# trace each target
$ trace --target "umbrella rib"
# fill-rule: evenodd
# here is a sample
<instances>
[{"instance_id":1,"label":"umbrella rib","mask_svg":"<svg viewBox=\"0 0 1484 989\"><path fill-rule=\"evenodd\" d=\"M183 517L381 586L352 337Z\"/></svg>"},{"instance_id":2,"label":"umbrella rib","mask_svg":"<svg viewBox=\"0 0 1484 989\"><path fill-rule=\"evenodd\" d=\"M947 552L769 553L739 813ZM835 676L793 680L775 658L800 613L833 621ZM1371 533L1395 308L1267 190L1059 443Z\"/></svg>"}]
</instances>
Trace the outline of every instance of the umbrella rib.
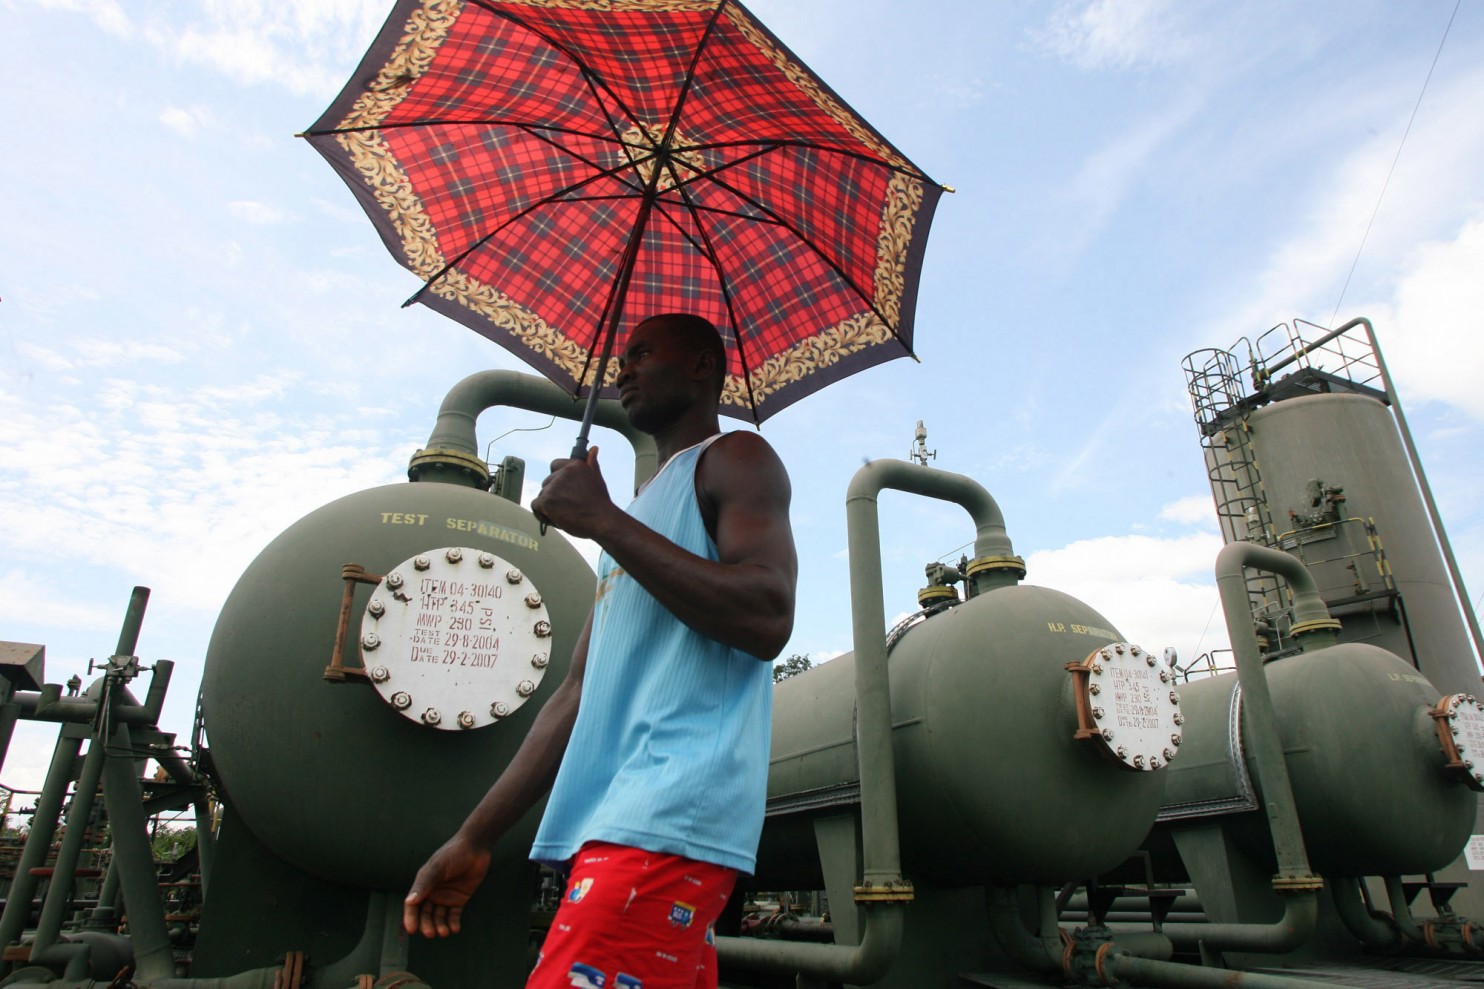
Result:
<instances>
[{"instance_id":1,"label":"umbrella rib","mask_svg":"<svg viewBox=\"0 0 1484 989\"><path fill-rule=\"evenodd\" d=\"M487 0L470 0L474 5L496 17L504 19L521 27L567 57L591 88L602 88L630 121L638 123L638 116L625 103L621 96L599 77L595 76L578 56L565 45L544 31L539 29L506 9L497 9ZM607 108L602 99L595 99L599 106L603 106L606 114Z\"/></svg>"},{"instance_id":2,"label":"umbrella rib","mask_svg":"<svg viewBox=\"0 0 1484 989\"><path fill-rule=\"evenodd\" d=\"M661 144L662 148L669 150L685 104L690 93L700 59L707 45L713 36L717 24L729 0L719 0L709 19L692 55L691 61L685 73L681 89L675 101Z\"/></svg>"},{"instance_id":3,"label":"umbrella rib","mask_svg":"<svg viewBox=\"0 0 1484 989\"><path fill-rule=\"evenodd\" d=\"M786 148L796 148L816 151L855 159L868 164L934 184L928 176L915 166L907 167L898 166L867 153L800 140L770 139L765 141L759 140L740 140L689 145L680 150L707 150L748 147L762 145L755 154L764 154ZM748 156L737 161L749 160L752 156Z\"/></svg>"},{"instance_id":4,"label":"umbrella rib","mask_svg":"<svg viewBox=\"0 0 1484 989\"><path fill-rule=\"evenodd\" d=\"M627 165L591 176L548 195L513 215L478 239L445 264L434 274L425 280L423 285L403 303L403 308L415 304L432 285L473 253L481 248L492 238L518 220L523 218L538 208L560 201L563 196L605 178L615 177L619 171ZM630 197L601 197L614 200Z\"/></svg>"},{"instance_id":5,"label":"umbrella rib","mask_svg":"<svg viewBox=\"0 0 1484 989\"><path fill-rule=\"evenodd\" d=\"M896 328L877 307L875 303L835 261L798 228L761 202L722 180L715 180L718 186L730 192L741 200L750 204L770 217L780 226L791 233L850 288L891 333L894 338L901 344L909 355L913 353L912 348L901 337Z\"/></svg>"},{"instance_id":6,"label":"umbrella rib","mask_svg":"<svg viewBox=\"0 0 1484 989\"><path fill-rule=\"evenodd\" d=\"M439 118L420 118L413 120L305 131L296 136L308 138L373 131L380 131L415 128L429 128L445 126L465 126L510 127L530 131L542 130L586 138L597 141L615 141L611 135L550 124L536 124L513 120L482 118L459 119Z\"/></svg>"},{"instance_id":7,"label":"umbrella rib","mask_svg":"<svg viewBox=\"0 0 1484 989\"><path fill-rule=\"evenodd\" d=\"M718 283L731 324L739 361L755 428L760 427L756 397L753 388L741 324L737 316L727 278L722 266L720 258L701 219L701 212L723 212L710 210L695 203L687 190L676 187L683 200L682 207L689 210L705 247L696 245L699 254L708 260L717 273ZM695 240L661 209L661 214L679 230L694 246ZM742 214L732 214L746 219Z\"/></svg>"}]
</instances>

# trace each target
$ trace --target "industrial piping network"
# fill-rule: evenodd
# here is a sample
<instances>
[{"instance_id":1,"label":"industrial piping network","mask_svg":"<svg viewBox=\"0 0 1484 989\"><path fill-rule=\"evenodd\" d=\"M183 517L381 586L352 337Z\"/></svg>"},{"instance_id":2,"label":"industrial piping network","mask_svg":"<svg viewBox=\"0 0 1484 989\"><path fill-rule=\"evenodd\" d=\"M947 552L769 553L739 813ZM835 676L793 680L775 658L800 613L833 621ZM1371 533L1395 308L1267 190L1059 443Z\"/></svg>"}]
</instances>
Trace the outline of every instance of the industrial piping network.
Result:
<instances>
[{"instance_id":1,"label":"industrial piping network","mask_svg":"<svg viewBox=\"0 0 1484 989\"><path fill-rule=\"evenodd\" d=\"M1126 981L1175 989L1207 987L1248 987L1252 989L1314 989L1330 983L1257 973L1238 972L1168 961L1176 948L1284 954L1300 946L1312 935L1318 915L1317 895L1324 881L1312 873L1305 849L1258 641L1248 609L1244 570L1250 568L1284 576L1294 591L1294 632L1305 650L1331 644L1340 624L1330 616L1306 567L1290 554L1249 543L1231 543L1217 555L1216 576L1224 616L1232 638L1252 766L1262 792L1278 865L1272 886L1286 898L1284 917L1272 924L1170 923L1157 932L1111 934L1106 938L1076 939L1059 928L1051 890L1040 889L1040 934L1034 935L1024 929L1012 889L990 891L991 925L1004 950L1028 966L1044 971L1060 970L1079 981Z\"/></svg>"}]
</instances>

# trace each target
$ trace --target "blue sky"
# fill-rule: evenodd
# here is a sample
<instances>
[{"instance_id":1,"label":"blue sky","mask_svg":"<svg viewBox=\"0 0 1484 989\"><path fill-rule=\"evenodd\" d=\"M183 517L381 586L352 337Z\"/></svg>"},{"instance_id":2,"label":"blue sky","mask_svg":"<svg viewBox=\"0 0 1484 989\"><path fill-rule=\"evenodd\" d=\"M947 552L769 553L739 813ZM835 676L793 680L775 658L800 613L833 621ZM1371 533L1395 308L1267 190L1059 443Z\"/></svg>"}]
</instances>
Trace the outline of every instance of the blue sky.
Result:
<instances>
[{"instance_id":1,"label":"blue sky","mask_svg":"<svg viewBox=\"0 0 1484 989\"><path fill-rule=\"evenodd\" d=\"M1132 640L1190 656L1224 644L1210 571L1219 545L1179 359L1298 316L1323 324L1365 314L1375 320L1474 598L1484 597L1484 276L1484 3L1463 1L1347 290L1342 289L1455 3L1451 0L1227 3L1147 0L1047 3L872 0L756 0L751 8L834 88L934 178L959 190L938 205L916 314L919 363L898 360L831 387L776 416L762 429L792 470L801 568L799 619L789 650L822 659L850 648L843 492L864 459L906 456L917 419L925 419L938 467L971 475L997 497L1032 581L1086 599ZM240 570L288 523L341 494L400 479L449 387L473 370L522 366L486 340L422 307L398 308L417 285L389 256L342 182L294 133L314 121L350 73L391 6L388 0L151 0L0 0L0 46L13 86L0 108L6 200L0 226L0 638L45 643L54 682L111 652L130 586L154 588L139 654L180 663L165 725L185 733L214 615ZM888 493L882 500L888 617L913 610L925 562L957 556L973 529L956 508ZM571 445L570 423L505 437L493 453L525 456L533 477ZM48 741L22 731L3 779L14 786L38 782ZM479 422L482 442L545 417L491 411ZM598 438L615 495L630 471L619 440Z\"/></svg>"}]
</instances>

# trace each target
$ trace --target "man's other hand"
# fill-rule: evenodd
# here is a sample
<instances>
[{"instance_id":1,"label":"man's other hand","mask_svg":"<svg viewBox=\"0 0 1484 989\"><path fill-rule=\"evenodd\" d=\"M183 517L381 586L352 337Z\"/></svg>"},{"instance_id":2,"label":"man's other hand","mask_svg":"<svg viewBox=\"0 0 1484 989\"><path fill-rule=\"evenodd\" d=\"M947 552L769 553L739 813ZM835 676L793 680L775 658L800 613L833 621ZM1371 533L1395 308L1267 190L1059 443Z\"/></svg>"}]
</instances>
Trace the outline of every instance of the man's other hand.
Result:
<instances>
[{"instance_id":1,"label":"man's other hand","mask_svg":"<svg viewBox=\"0 0 1484 989\"><path fill-rule=\"evenodd\" d=\"M420 933L426 938L445 937L459 932L462 910L485 876L491 859L489 850L467 841L456 835L435 852L419 871L404 902L403 926L409 934Z\"/></svg>"}]
</instances>

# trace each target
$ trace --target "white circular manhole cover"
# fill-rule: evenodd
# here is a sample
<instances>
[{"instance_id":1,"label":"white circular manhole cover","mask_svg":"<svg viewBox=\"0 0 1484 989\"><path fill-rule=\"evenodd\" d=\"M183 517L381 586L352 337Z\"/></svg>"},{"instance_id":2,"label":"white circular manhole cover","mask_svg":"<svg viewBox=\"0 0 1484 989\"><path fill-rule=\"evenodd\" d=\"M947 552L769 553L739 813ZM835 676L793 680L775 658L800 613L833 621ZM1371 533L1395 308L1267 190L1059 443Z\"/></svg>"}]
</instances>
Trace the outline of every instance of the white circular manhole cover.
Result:
<instances>
[{"instance_id":1,"label":"white circular manhole cover","mask_svg":"<svg viewBox=\"0 0 1484 989\"><path fill-rule=\"evenodd\" d=\"M517 567L494 554L462 546L432 550L403 562L387 574L373 592L361 622L360 653L368 676L381 697L405 718L443 730L456 731L482 727L510 715L536 692L550 660L551 622L540 592Z\"/></svg>"}]
</instances>

